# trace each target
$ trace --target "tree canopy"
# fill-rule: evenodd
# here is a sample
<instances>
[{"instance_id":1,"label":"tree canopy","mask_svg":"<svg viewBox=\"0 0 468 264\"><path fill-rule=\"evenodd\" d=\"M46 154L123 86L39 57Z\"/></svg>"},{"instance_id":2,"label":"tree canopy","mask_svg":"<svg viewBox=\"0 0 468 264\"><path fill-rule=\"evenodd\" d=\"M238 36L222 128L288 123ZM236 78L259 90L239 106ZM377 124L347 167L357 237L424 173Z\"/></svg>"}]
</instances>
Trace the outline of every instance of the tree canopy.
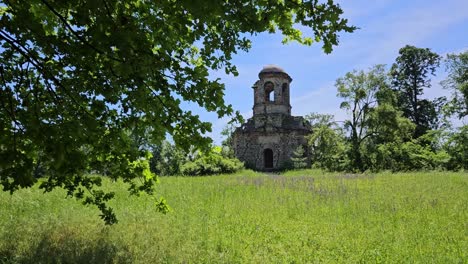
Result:
<instances>
[{"instance_id":1,"label":"tree canopy","mask_svg":"<svg viewBox=\"0 0 468 264\"><path fill-rule=\"evenodd\" d=\"M338 97L342 98L341 108L347 110L349 116L340 127L333 122L332 115L312 114L307 117L312 124L313 134L309 136L309 146L313 167L337 171L379 171L383 170L402 171L429 169L466 170L468 162L467 133L468 127L463 120L466 115L466 92L468 71L466 51L459 54L449 54L446 59L448 74L447 79L442 82L445 88L450 90L452 94L448 102L444 96L431 100L424 98L424 91L431 86L430 75L434 75L442 57L426 48L419 48L408 45L400 49L399 54L389 72L384 65L374 65L368 72L354 70L337 79L335 86L338 91ZM452 126L447 117L456 115L464 124ZM439 121L442 116L444 124ZM347 132L343 135L343 128Z\"/></svg>"},{"instance_id":2,"label":"tree canopy","mask_svg":"<svg viewBox=\"0 0 468 264\"><path fill-rule=\"evenodd\" d=\"M399 55L396 59L396 62L392 65L391 74L393 78L393 86L398 92L398 99L399 106L402 111L404 116L412 120L417 125L413 136L418 137L424 134L425 132L438 126L438 122L437 107L441 104L442 98L431 101L421 98L424 88L431 88L431 80L430 76L435 74L436 70L439 65L441 57L427 48L419 48L407 45L399 50Z\"/></svg>"},{"instance_id":3,"label":"tree canopy","mask_svg":"<svg viewBox=\"0 0 468 264\"><path fill-rule=\"evenodd\" d=\"M139 142L160 143L168 133L180 147L187 149L192 145L206 149L211 140L203 134L211 130L211 125L180 106L182 101L191 101L221 117L235 114L232 106L223 101L224 87L220 80L209 78L209 70L223 70L228 74L238 75L235 66L230 62L233 54L240 50L248 50L251 45L250 37L262 32L282 32L285 42L294 41L309 45L315 41L321 41L325 52L329 53L338 42L338 33L355 31L342 16L341 7L332 1L266 1L262 0L242 1L156 1L134 0L73 1L37 0L21 1L8 0L0 2L0 181L5 191L13 192L19 188L32 186L41 173L48 177L40 186L47 192L59 186L65 188L70 196L84 199L85 203L98 205L106 223L114 223L117 219L105 202L112 198L112 194L96 190L93 186L101 184L99 177L85 176L91 172L103 173L116 179L120 177L130 184L130 191L136 194L142 191L151 192L157 178L149 171L148 152ZM310 30L310 36L303 36L298 26L304 26ZM142 178L142 182L136 185L134 178ZM158 208L166 208L159 201Z\"/></svg>"},{"instance_id":4,"label":"tree canopy","mask_svg":"<svg viewBox=\"0 0 468 264\"><path fill-rule=\"evenodd\" d=\"M386 102L391 101L391 94L387 91L389 88L388 80L384 65L376 65L367 72L355 70L346 74L337 80L335 85L338 91L338 96L344 100L341 104L341 108L347 110L351 116L344 124L345 128L350 131L351 151L349 152L352 169L353 167L360 171L364 171L364 165L360 148L364 140L377 135L384 130L380 127L390 126L394 124L395 116L388 114L384 117L377 115L380 113L394 113L386 108ZM386 109L386 111L381 110Z\"/></svg>"},{"instance_id":5,"label":"tree canopy","mask_svg":"<svg viewBox=\"0 0 468 264\"><path fill-rule=\"evenodd\" d=\"M452 97L448 105L448 109L450 114L457 114L458 118L462 118L468 115L468 51L465 51L459 54L448 54L446 60L446 64L449 74L446 80L443 81L442 84L445 88L451 90L452 94Z\"/></svg>"}]
</instances>

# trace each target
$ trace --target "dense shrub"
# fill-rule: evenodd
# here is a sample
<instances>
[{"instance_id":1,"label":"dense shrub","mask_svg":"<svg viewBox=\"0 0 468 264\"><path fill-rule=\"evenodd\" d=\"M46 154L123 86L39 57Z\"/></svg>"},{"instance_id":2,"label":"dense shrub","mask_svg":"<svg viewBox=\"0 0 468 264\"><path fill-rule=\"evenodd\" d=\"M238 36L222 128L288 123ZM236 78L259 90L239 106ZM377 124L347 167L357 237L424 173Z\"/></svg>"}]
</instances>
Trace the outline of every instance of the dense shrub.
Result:
<instances>
[{"instance_id":1,"label":"dense shrub","mask_svg":"<svg viewBox=\"0 0 468 264\"><path fill-rule=\"evenodd\" d=\"M201 154L193 161L188 162L181 166L181 172L183 175L196 176L217 174L226 173L232 173L244 168L243 163L237 159L231 158L223 157L221 153L221 148L215 146L210 153Z\"/></svg>"},{"instance_id":2,"label":"dense shrub","mask_svg":"<svg viewBox=\"0 0 468 264\"><path fill-rule=\"evenodd\" d=\"M307 137L309 150L309 155L313 168L318 168L333 171L341 171L346 169L349 163L348 158L346 154L347 144L342 128L338 126L332 115L312 113L306 116L306 118L312 125L313 133Z\"/></svg>"},{"instance_id":3,"label":"dense shrub","mask_svg":"<svg viewBox=\"0 0 468 264\"><path fill-rule=\"evenodd\" d=\"M428 146L423 146L413 141L402 143L389 143L383 144L378 147L378 152L377 157L379 162L374 164L373 170L378 170L387 169L395 171L426 170L438 169L445 168L450 156L444 151L434 151Z\"/></svg>"},{"instance_id":4,"label":"dense shrub","mask_svg":"<svg viewBox=\"0 0 468 264\"><path fill-rule=\"evenodd\" d=\"M303 146L298 146L295 151L294 151L291 159L292 167L295 169L303 169L308 167L309 163L305 149Z\"/></svg>"},{"instance_id":5,"label":"dense shrub","mask_svg":"<svg viewBox=\"0 0 468 264\"><path fill-rule=\"evenodd\" d=\"M447 167L448 169L457 170L463 169L468 171L468 124L459 128L455 131L450 134L446 143L444 147L449 155L450 157Z\"/></svg>"}]
</instances>

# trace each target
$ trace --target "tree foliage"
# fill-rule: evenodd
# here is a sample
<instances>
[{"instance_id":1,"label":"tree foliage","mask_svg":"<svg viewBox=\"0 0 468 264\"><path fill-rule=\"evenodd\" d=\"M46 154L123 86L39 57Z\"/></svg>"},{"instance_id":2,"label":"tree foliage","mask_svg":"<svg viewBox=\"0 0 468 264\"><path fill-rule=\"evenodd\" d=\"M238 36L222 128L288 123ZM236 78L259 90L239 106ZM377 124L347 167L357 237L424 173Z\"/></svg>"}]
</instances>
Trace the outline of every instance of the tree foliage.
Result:
<instances>
[{"instance_id":1,"label":"tree foliage","mask_svg":"<svg viewBox=\"0 0 468 264\"><path fill-rule=\"evenodd\" d=\"M435 131L431 130L418 138L405 141L398 140L377 145L376 149L369 153L369 157L374 159L370 169L376 171L382 170L401 171L427 170L442 169L447 168L447 163L449 159L449 155L440 148L434 148L433 146L441 142L440 135L442 131Z\"/></svg>"},{"instance_id":2,"label":"tree foliage","mask_svg":"<svg viewBox=\"0 0 468 264\"><path fill-rule=\"evenodd\" d=\"M350 113L350 119L345 120L344 127L349 133L347 137L347 143L344 148L349 158L349 162L344 169L352 171L407 170L447 168L450 156L443 148L443 130L426 130L418 137L414 138L414 132L417 127L415 120L404 117L404 111L399 103L401 92L392 90L388 72L383 65L376 65L367 72L361 71L354 71L337 80L338 95L344 99L341 106ZM423 95L421 90L417 95ZM438 101L431 102L432 106ZM393 66L392 71L396 70Z\"/></svg>"},{"instance_id":3,"label":"tree foliage","mask_svg":"<svg viewBox=\"0 0 468 264\"><path fill-rule=\"evenodd\" d=\"M303 169L308 167L308 155L306 147L302 146L299 146L293 151L291 159L293 168L296 169Z\"/></svg>"},{"instance_id":4,"label":"tree foliage","mask_svg":"<svg viewBox=\"0 0 468 264\"><path fill-rule=\"evenodd\" d=\"M233 141L233 135L235 131L237 123L231 122L225 126L221 132L221 135L225 137L224 138L221 144L222 148L222 152L223 156L230 158L234 158Z\"/></svg>"},{"instance_id":5,"label":"tree foliage","mask_svg":"<svg viewBox=\"0 0 468 264\"><path fill-rule=\"evenodd\" d=\"M410 46L406 46L400 50L400 55L388 74L383 65L377 65L368 72L360 71L354 71L337 80L338 96L342 97L344 101L341 106L350 113L350 119L345 121L344 128L350 133L346 135L345 150L350 160L345 169L352 171L361 171L368 170L375 171L386 170L399 171L445 169L457 170L466 168L468 162L466 145L466 126L449 130L450 126L441 128L438 123L438 119L441 114L440 109L445 107L458 113L459 117L463 116L464 98L460 90L464 83L464 65L462 61L463 54L449 57L449 78L443 83L454 92L451 102L447 103L444 98L437 98L433 101L422 99L424 92L424 88L430 87L430 80L427 74L434 74L440 57L428 49L422 49ZM313 149L315 140L327 131L323 129L316 129L311 137L314 141L310 141ZM328 157L341 153L328 145L324 150L331 150ZM391 83L388 78L389 73L393 79ZM338 141L342 140L335 136Z\"/></svg>"},{"instance_id":6,"label":"tree foliage","mask_svg":"<svg viewBox=\"0 0 468 264\"><path fill-rule=\"evenodd\" d=\"M385 108L378 111L376 111L379 106L379 99L382 103L382 108L390 105L383 104L386 99L383 95L378 98L378 94L389 96L388 89L388 80L384 65L376 65L367 72L361 71L348 72L344 77L337 79L335 86L338 88L338 96L344 99L340 107L347 110L350 115L350 119L346 120L344 124L345 129L350 131L350 139L351 147L348 153L351 163L351 167L361 171L365 169L362 152L361 148L365 140L375 136L383 131L378 126L384 122L391 122L394 117L383 119L377 115L385 112Z\"/></svg>"},{"instance_id":7,"label":"tree foliage","mask_svg":"<svg viewBox=\"0 0 468 264\"><path fill-rule=\"evenodd\" d=\"M135 146L135 139L143 135L151 144L158 144L169 134L180 148L187 149L192 145L207 149L211 140L203 134L211 130L211 125L180 106L182 101L191 101L220 117L234 114L233 108L224 101L224 85L218 80L209 78L209 71L224 69L226 73L237 75L236 67L230 63L233 54L240 50L248 50L251 44L248 37L263 32L281 31L286 41L295 41L306 44L322 40L324 52L331 52L340 32L351 32L355 29L342 16L342 9L332 1L321 2L317 0L305 1L147 1L138 0L68 1L37 0L23 1L7 0L0 5L0 128L0 180L4 190L12 192L21 187L28 187L35 183L34 172L39 163L46 172L47 179L40 187L47 191L63 186L72 197L83 198L86 189L87 203L99 205L107 223L113 223L115 218L104 202L112 196L94 190L92 186L100 184L98 180L84 176L91 171L100 172L105 168L107 175L114 178L121 177L130 184L132 193L143 190L151 193L156 177L147 175L146 165L136 165L147 161L145 149ZM311 29L311 36L303 36L296 26L304 26ZM135 185L134 178L143 178L143 184Z\"/></svg>"},{"instance_id":8,"label":"tree foliage","mask_svg":"<svg viewBox=\"0 0 468 264\"><path fill-rule=\"evenodd\" d=\"M414 137L418 137L422 135L430 129L434 129L438 127L437 101L441 101L441 98L433 102L427 99L421 98L424 88L431 88L431 80L430 76L435 74L436 69L439 65L441 57L427 48L419 48L408 45L399 50L399 55L396 59L396 62L392 65L391 74L393 78L392 83L394 88L398 93L398 100L399 106L402 111L404 116L410 119L417 125L414 133Z\"/></svg>"},{"instance_id":9,"label":"tree foliage","mask_svg":"<svg viewBox=\"0 0 468 264\"><path fill-rule=\"evenodd\" d=\"M150 160L150 165L151 171L158 175L162 176L179 175L181 172L181 167L187 160L187 153L176 146L165 140L161 144L154 147L152 152L153 156Z\"/></svg>"},{"instance_id":10,"label":"tree foliage","mask_svg":"<svg viewBox=\"0 0 468 264\"><path fill-rule=\"evenodd\" d=\"M337 171L344 170L348 164L348 160L345 153L346 147L345 137L343 131L334 119L334 115L325 114L311 113L305 117L311 124L313 133L308 138L309 154L313 167L320 168L332 171Z\"/></svg>"},{"instance_id":11,"label":"tree foliage","mask_svg":"<svg viewBox=\"0 0 468 264\"><path fill-rule=\"evenodd\" d=\"M443 147L444 147L445 151L449 154L450 158L447 165L447 169L456 170L464 169L466 172L468 169L468 125L465 125L453 131L451 131Z\"/></svg>"},{"instance_id":12,"label":"tree foliage","mask_svg":"<svg viewBox=\"0 0 468 264\"><path fill-rule=\"evenodd\" d=\"M186 163L181 166L181 174L189 176L203 176L208 175L229 173L233 173L240 170L244 168L244 164L236 158L231 158L223 156L222 151L222 147L214 147L208 152L200 153L194 160Z\"/></svg>"},{"instance_id":13,"label":"tree foliage","mask_svg":"<svg viewBox=\"0 0 468 264\"><path fill-rule=\"evenodd\" d=\"M450 102L447 107L449 114L456 114L458 118L462 118L468 115L468 50L459 54L451 54L447 55L446 62L447 69L449 74L447 79L442 82L442 84L444 87L452 92L452 96Z\"/></svg>"}]
</instances>

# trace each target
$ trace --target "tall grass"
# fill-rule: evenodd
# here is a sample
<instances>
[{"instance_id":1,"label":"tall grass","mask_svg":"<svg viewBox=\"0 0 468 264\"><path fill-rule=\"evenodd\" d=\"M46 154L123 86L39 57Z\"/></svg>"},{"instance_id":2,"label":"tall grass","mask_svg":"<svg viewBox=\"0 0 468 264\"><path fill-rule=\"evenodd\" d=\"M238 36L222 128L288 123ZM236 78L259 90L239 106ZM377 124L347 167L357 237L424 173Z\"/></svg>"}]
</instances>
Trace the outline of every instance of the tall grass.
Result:
<instances>
[{"instance_id":1,"label":"tall grass","mask_svg":"<svg viewBox=\"0 0 468 264\"><path fill-rule=\"evenodd\" d=\"M440 172L361 174L338 174L304 170L275 175L266 175L245 171L236 175L223 175L208 177L162 177L157 194L166 198L173 210L167 216L154 211L154 198L144 195L137 197L130 197L123 182L105 184L116 192L116 199L111 203L121 221L110 228L99 221L97 209L82 206L73 199L64 199L65 193L59 190L44 195L38 188L22 190L12 195L0 192L0 262L43 263L59 262L98 263L269 263L345 262L444 263L464 263L468 262L468 174Z\"/></svg>"}]
</instances>

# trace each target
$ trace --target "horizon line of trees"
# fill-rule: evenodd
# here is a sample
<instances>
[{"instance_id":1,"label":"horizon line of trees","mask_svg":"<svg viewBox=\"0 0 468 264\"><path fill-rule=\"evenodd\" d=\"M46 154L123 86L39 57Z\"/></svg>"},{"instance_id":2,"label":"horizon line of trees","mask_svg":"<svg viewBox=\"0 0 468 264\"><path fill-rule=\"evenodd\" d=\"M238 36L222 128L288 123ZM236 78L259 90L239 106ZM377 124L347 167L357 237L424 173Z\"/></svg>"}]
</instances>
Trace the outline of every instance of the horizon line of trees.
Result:
<instances>
[{"instance_id":1,"label":"horizon line of trees","mask_svg":"<svg viewBox=\"0 0 468 264\"><path fill-rule=\"evenodd\" d=\"M465 123L458 127L454 127L450 119L455 117L461 120L468 115L468 51L457 54L448 54L444 61L449 76L440 84L452 94L448 97L439 97L431 100L423 97L424 92L431 87L431 79L443 58L429 49L407 45L399 50L399 55L389 70L383 65L375 65L367 71L354 70L337 79L335 85L338 91L338 97L343 99L340 108L347 111L348 118L340 124L335 120L333 115L314 113L306 116L313 128L313 133L308 138L311 167L335 171L349 171L356 172L389 170L402 171L432 169L461 170L468 170L468 127Z\"/></svg>"}]
</instances>

